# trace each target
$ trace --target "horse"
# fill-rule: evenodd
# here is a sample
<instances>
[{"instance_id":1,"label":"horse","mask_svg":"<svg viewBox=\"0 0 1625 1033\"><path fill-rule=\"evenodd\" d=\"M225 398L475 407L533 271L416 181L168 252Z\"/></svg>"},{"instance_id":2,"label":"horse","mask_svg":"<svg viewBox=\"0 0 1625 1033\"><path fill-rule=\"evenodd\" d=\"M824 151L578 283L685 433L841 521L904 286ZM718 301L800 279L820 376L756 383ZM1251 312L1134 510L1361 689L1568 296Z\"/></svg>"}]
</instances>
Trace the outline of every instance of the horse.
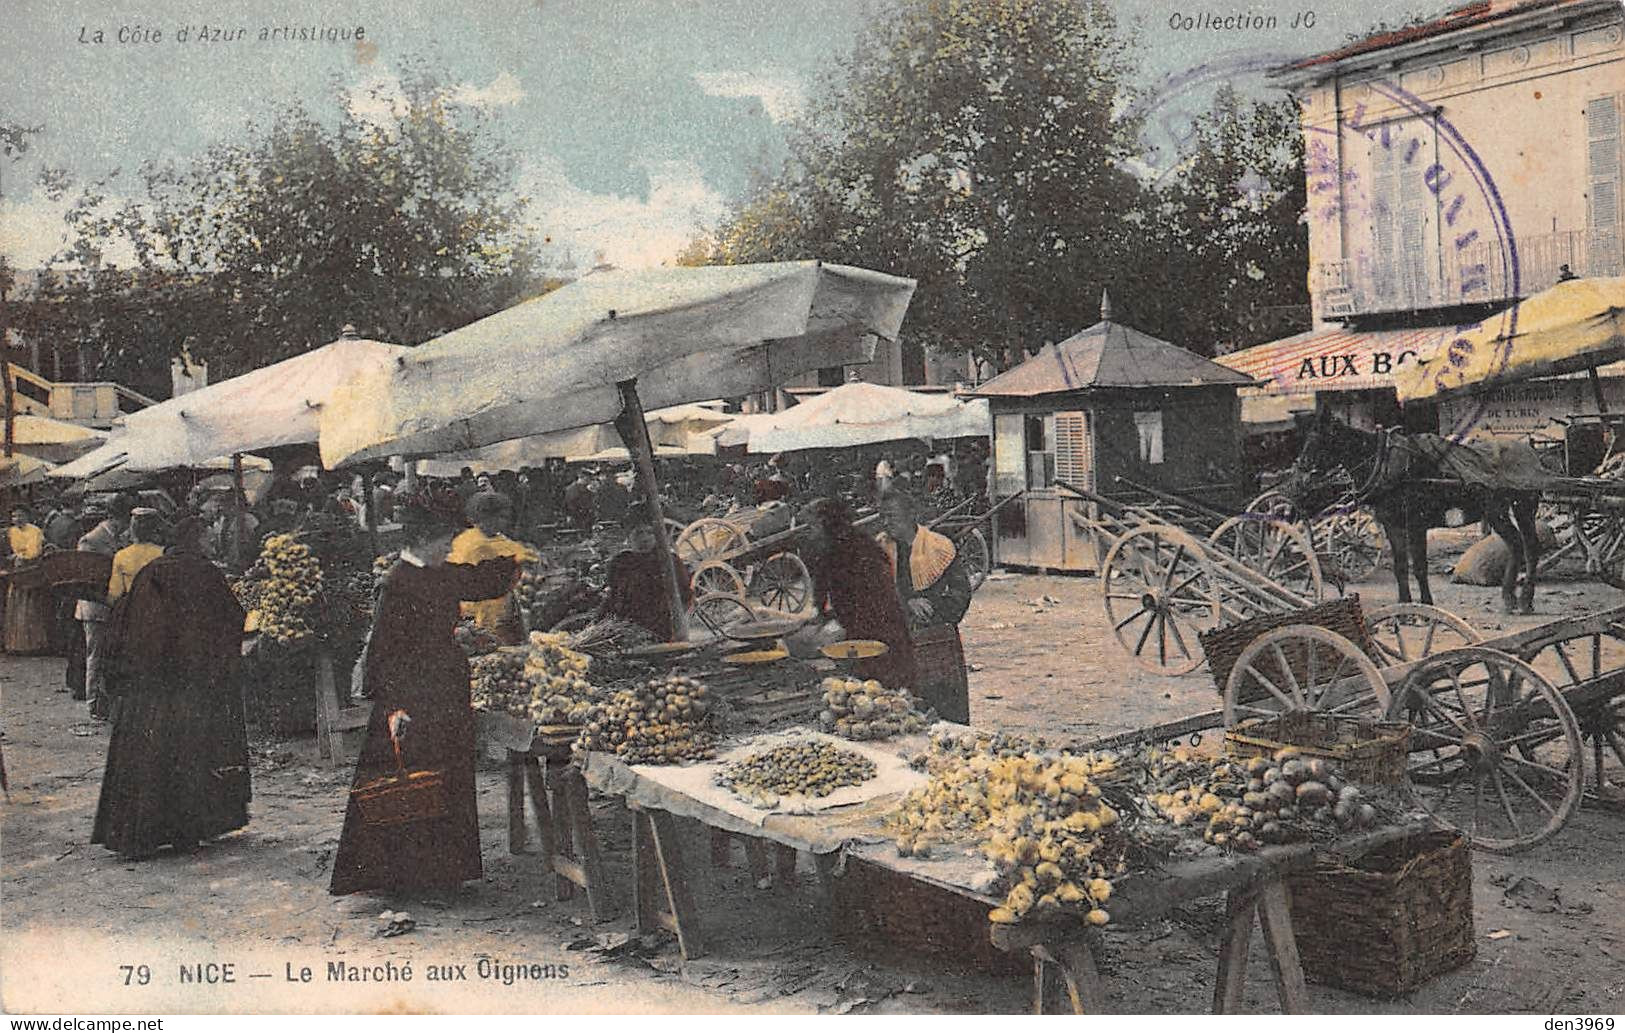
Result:
<instances>
[{"instance_id":1,"label":"horse","mask_svg":"<svg viewBox=\"0 0 1625 1033\"><path fill-rule=\"evenodd\" d=\"M1535 513L1540 501L1539 464L1531 448L1526 458L1514 447L1504 450L1480 448L1428 434L1406 434L1395 430L1376 432L1358 430L1323 411L1308 421L1303 445L1284 486L1290 498L1293 484L1305 488L1326 472L1341 466L1356 483L1358 501L1370 507L1392 545L1394 574L1400 602L1411 602L1409 575L1414 574L1422 604L1432 604L1426 545L1428 529L1482 520L1508 545L1511 555L1501 581L1503 613L1532 613L1539 548ZM1522 477L1496 478L1513 454ZM1520 569L1523 576L1521 596L1516 590Z\"/></svg>"}]
</instances>

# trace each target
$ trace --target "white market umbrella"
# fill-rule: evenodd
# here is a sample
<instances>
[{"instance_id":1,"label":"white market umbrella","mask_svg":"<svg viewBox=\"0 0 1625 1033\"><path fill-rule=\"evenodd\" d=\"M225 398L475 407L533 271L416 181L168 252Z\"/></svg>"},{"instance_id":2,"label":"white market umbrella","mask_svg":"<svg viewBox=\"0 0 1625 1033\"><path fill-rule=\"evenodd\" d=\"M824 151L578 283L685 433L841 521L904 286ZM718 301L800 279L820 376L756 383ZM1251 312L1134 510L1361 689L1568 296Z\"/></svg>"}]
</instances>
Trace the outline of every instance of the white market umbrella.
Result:
<instances>
[{"instance_id":1,"label":"white market umbrella","mask_svg":"<svg viewBox=\"0 0 1625 1033\"><path fill-rule=\"evenodd\" d=\"M651 409L766 390L812 368L870 361L876 337L895 338L914 288L914 281L851 267L810 262L598 272L417 347L393 369L360 375L333 395L320 416L323 465L333 467L382 455L442 455L556 430L613 422L625 407L623 384L635 383L641 407Z\"/></svg>"},{"instance_id":2,"label":"white market umbrella","mask_svg":"<svg viewBox=\"0 0 1625 1033\"><path fill-rule=\"evenodd\" d=\"M819 448L841 448L908 439L942 439L988 435L991 424L986 400L961 401L950 395L919 392L862 382L851 382L832 389L784 411L753 419L743 428L730 427L717 436L719 446L745 444L750 453L774 453Z\"/></svg>"},{"instance_id":3,"label":"white market umbrella","mask_svg":"<svg viewBox=\"0 0 1625 1033\"><path fill-rule=\"evenodd\" d=\"M468 451L418 461L417 470L422 476L455 477L466 467L478 474L536 466L549 459L560 458L578 461L575 457L589 456L619 449L623 457L627 455L618 432L607 423L505 441ZM648 432L660 455L714 454L715 443L704 433L727 425L735 417L690 403L654 411L647 414Z\"/></svg>"},{"instance_id":4,"label":"white market umbrella","mask_svg":"<svg viewBox=\"0 0 1625 1033\"><path fill-rule=\"evenodd\" d=\"M430 455L458 452L506 440L618 420L640 470L660 549L667 549L644 410L771 389L810 369L871 361L877 337L896 338L916 282L859 268L808 262L599 272L457 330L416 349L389 371L360 374L332 396L321 415L321 455L327 467L388 455ZM674 614L683 613L674 569L667 563L664 578Z\"/></svg>"},{"instance_id":5,"label":"white market umbrella","mask_svg":"<svg viewBox=\"0 0 1625 1033\"><path fill-rule=\"evenodd\" d=\"M50 462L36 457L20 453L10 456L0 456L0 487L14 488L36 483L43 480L49 476L53 466Z\"/></svg>"},{"instance_id":6,"label":"white market umbrella","mask_svg":"<svg viewBox=\"0 0 1625 1033\"><path fill-rule=\"evenodd\" d=\"M329 344L124 416L127 466L135 472L197 466L209 460L278 446L316 443L321 411L335 389L360 372L386 370L411 349L372 340L343 337Z\"/></svg>"}]
</instances>

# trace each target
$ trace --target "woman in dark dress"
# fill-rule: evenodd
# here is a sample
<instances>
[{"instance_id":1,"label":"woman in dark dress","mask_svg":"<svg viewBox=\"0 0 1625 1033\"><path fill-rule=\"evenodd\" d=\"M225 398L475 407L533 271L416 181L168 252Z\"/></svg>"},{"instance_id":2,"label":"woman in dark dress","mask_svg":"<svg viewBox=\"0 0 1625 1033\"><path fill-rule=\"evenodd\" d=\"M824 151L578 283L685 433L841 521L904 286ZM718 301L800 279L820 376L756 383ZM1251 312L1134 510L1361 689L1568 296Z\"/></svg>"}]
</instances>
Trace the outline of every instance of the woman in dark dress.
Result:
<instances>
[{"instance_id":1,"label":"woman in dark dress","mask_svg":"<svg viewBox=\"0 0 1625 1033\"><path fill-rule=\"evenodd\" d=\"M802 510L798 522L805 525L800 552L813 578L816 613L834 618L846 639L883 641L888 647L886 655L862 662L855 671L860 677L875 679L892 688L914 688L917 674L907 616L898 593L889 558L874 538L853 525L853 513L844 501L820 497Z\"/></svg>"},{"instance_id":2,"label":"woman in dark dress","mask_svg":"<svg viewBox=\"0 0 1625 1033\"><path fill-rule=\"evenodd\" d=\"M453 887L482 875L475 787L476 752L468 660L453 637L461 602L500 598L514 587L519 568L510 556L471 565L446 563L453 537L463 529L461 498L451 491L416 494L397 506L409 542L382 584L364 664L364 687L374 706L353 783L354 790L398 770L390 730L391 717L404 712L406 720L395 717L405 769L439 772L447 789L450 807L444 817L367 825L355 797L351 796L334 864L330 893L340 895L372 890L405 890Z\"/></svg>"},{"instance_id":3,"label":"woman in dark dress","mask_svg":"<svg viewBox=\"0 0 1625 1033\"><path fill-rule=\"evenodd\" d=\"M114 722L91 841L132 859L148 857L167 844L182 852L248 823L250 788L243 704L235 676L245 615L221 573L201 552L202 524L186 517L173 529L174 545L143 568L113 609L108 622L106 649L111 666L105 685L115 701Z\"/></svg>"}]
</instances>

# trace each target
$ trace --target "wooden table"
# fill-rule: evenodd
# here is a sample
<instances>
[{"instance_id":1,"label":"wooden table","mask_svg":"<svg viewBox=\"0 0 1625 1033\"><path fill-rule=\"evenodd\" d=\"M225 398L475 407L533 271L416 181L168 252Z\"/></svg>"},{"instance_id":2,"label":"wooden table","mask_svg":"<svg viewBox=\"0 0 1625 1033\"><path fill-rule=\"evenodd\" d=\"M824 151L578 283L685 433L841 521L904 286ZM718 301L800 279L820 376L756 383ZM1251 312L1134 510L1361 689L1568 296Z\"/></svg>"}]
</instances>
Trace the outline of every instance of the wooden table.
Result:
<instances>
[{"instance_id":1,"label":"wooden table","mask_svg":"<svg viewBox=\"0 0 1625 1033\"><path fill-rule=\"evenodd\" d=\"M636 775L610 755L593 754L587 759L586 778L596 789L624 797L635 820L638 913L640 929L667 928L676 934L685 959L702 955L705 939L691 889L696 870L676 847L674 814L692 818L713 829L713 860L719 857L718 833L779 846L783 879L785 850L809 850L827 890L843 859L879 867L964 905L990 910L1003 902L967 879L964 856L938 848L939 859L901 859L880 824L898 802L895 796L879 797L864 805L806 815L775 815L757 827L693 799L669 811L637 799ZM1213 1012L1234 1013L1241 1008L1247 957L1255 925L1263 935L1282 1012L1292 1014L1308 1011L1306 984L1292 929L1286 878L1323 860L1351 860L1389 843L1429 831L1433 826L1422 823L1378 829L1329 843L1276 846L1251 854L1204 856L1174 861L1164 869L1127 876L1116 882L1109 907L1113 929L1134 927L1158 919L1185 902L1224 893L1227 915L1215 976ZM1010 924L986 923L989 942L999 951L1030 956L1033 968L1033 1011L1042 1014L1049 976L1060 976L1074 1012L1102 1012L1106 998L1096 964L1097 932L1075 917L1057 915ZM765 873L767 865L752 857L753 874Z\"/></svg>"}]
</instances>

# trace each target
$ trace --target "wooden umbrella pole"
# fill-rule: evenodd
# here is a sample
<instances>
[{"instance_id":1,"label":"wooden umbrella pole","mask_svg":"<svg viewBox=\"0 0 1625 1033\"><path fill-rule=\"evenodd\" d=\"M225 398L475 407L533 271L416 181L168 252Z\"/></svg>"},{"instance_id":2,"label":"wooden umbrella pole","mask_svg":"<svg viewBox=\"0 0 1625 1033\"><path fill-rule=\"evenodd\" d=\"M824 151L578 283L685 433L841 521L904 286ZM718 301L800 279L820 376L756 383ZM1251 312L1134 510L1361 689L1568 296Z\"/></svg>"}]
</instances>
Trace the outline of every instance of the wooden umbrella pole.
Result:
<instances>
[{"instance_id":1,"label":"wooden umbrella pole","mask_svg":"<svg viewBox=\"0 0 1625 1033\"><path fill-rule=\"evenodd\" d=\"M244 509L246 498L243 475L242 453L233 453L232 466L232 514L233 528L231 561L235 569L241 570L245 565L243 561Z\"/></svg>"},{"instance_id":2,"label":"wooden umbrella pole","mask_svg":"<svg viewBox=\"0 0 1625 1033\"><path fill-rule=\"evenodd\" d=\"M623 411L614 423L633 460L648 508L657 549L663 560L660 565L663 582L673 620L673 641L684 641L687 636L683 599L674 555L665 526L653 464L653 449L643 408L637 392L635 378L618 382Z\"/></svg>"}]
</instances>

